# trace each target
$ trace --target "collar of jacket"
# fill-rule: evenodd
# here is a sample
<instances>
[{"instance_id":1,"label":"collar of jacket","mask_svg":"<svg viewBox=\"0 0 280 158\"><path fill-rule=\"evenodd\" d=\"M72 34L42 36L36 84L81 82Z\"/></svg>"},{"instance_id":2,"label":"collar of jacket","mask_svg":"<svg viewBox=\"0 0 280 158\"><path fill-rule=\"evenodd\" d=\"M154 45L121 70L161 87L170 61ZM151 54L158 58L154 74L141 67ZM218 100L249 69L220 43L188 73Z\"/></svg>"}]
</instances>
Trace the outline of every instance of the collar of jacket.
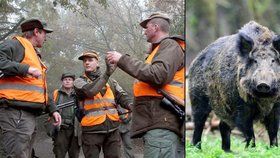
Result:
<instances>
[{"instance_id":1,"label":"collar of jacket","mask_svg":"<svg viewBox=\"0 0 280 158\"><path fill-rule=\"evenodd\" d=\"M85 72L86 76L91 80L93 80L99 77L100 75L101 77L101 71L99 67L97 67L96 71L92 72Z\"/></svg>"},{"instance_id":2,"label":"collar of jacket","mask_svg":"<svg viewBox=\"0 0 280 158\"><path fill-rule=\"evenodd\" d=\"M160 44L163 40L170 38L171 37L164 37L166 38L162 38L159 42L155 43L152 43L152 48L150 53L149 54Z\"/></svg>"},{"instance_id":3,"label":"collar of jacket","mask_svg":"<svg viewBox=\"0 0 280 158\"><path fill-rule=\"evenodd\" d=\"M61 86L59 89L60 92L63 93L67 94L67 93L63 87ZM73 88L72 89L70 95L73 95L75 92Z\"/></svg>"}]
</instances>

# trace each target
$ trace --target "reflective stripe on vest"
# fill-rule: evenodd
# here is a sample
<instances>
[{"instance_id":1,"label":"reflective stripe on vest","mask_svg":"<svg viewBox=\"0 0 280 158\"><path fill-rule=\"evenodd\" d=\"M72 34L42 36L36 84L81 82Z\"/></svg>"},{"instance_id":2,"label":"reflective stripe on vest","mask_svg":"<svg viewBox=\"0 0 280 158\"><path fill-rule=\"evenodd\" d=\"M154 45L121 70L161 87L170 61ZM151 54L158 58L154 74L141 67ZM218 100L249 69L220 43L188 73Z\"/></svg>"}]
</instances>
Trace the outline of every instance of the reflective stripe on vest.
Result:
<instances>
[{"instance_id":1,"label":"reflective stripe on vest","mask_svg":"<svg viewBox=\"0 0 280 158\"><path fill-rule=\"evenodd\" d=\"M83 126L93 126L101 124L106 120L106 117L113 121L119 121L119 116L117 110L114 105L115 103L114 95L108 83L106 86L107 89L104 95L102 96L100 92L92 98L88 98L83 101L83 105L85 110L85 115L82 119L81 124Z\"/></svg>"},{"instance_id":2,"label":"reflective stripe on vest","mask_svg":"<svg viewBox=\"0 0 280 158\"><path fill-rule=\"evenodd\" d=\"M89 116L97 116L104 115L106 112L110 114L113 114L117 112L117 109L113 107L107 107L105 108L91 109L86 111L86 115Z\"/></svg>"},{"instance_id":3,"label":"reflective stripe on vest","mask_svg":"<svg viewBox=\"0 0 280 158\"><path fill-rule=\"evenodd\" d=\"M24 77L22 76L13 76L0 78L0 98L4 98L10 100L14 100L31 102L36 103L45 103L46 105L47 100L47 96L46 77L45 72L47 68L46 67L40 60L32 44L26 39L22 37L13 37L15 38L21 43L24 48L25 51L23 61L22 59L21 64L26 64L30 66L31 67L37 68L42 73L42 77L38 78L33 77L28 75Z\"/></svg>"},{"instance_id":4,"label":"reflective stripe on vest","mask_svg":"<svg viewBox=\"0 0 280 158\"><path fill-rule=\"evenodd\" d=\"M178 71L175 74L172 81L161 88L162 89L178 97L183 100L184 100L184 73L185 69L183 68ZM133 87L135 97L148 96L163 96L157 92L157 90L148 84L144 82L136 80ZM148 57L146 60L146 63L151 63L155 55L158 51L159 47L159 44L152 52ZM182 41L176 40L181 47L185 50L185 43Z\"/></svg>"},{"instance_id":5,"label":"reflective stripe on vest","mask_svg":"<svg viewBox=\"0 0 280 158\"><path fill-rule=\"evenodd\" d=\"M8 82L4 82L6 83L1 83L0 86L0 90L11 89L17 90L28 91L36 91L38 93L44 94L44 89L41 87L40 87L33 85L28 85L20 83Z\"/></svg>"},{"instance_id":6,"label":"reflective stripe on vest","mask_svg":"<svg viewBox=\"0 0 280 158\"><path fill-rule=\"evenodd\" d=\"M105 98L101 100L85 100L84 104L87 105L94 104L98 104L106 102L107 104L107 101L110 105L111 103L115 104L115 103L114 99L109 99Z\"/></svg>"}]
</instances>

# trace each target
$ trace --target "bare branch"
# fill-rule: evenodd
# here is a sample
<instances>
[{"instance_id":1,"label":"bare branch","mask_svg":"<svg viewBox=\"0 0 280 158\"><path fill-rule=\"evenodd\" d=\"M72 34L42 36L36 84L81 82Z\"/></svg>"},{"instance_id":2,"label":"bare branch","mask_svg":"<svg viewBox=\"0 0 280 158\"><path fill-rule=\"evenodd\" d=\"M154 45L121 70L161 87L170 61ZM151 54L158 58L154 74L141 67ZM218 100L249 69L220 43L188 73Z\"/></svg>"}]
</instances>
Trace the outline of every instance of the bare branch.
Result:
<instances>
[{"instance_id":1,"label":"bare branch","mask_svg":"<svg viewBox=\"0 0 280 158\"><path fill-rule=\"evenodd\" d=\"M19 26L21 23L22 22L24 21L24 18L21 18L15 26L8 32L1 37L0 36L0 41L4 40L7 36L8 37L11 33L15 32L15 31Z\"/></svg>"}]
</instances>

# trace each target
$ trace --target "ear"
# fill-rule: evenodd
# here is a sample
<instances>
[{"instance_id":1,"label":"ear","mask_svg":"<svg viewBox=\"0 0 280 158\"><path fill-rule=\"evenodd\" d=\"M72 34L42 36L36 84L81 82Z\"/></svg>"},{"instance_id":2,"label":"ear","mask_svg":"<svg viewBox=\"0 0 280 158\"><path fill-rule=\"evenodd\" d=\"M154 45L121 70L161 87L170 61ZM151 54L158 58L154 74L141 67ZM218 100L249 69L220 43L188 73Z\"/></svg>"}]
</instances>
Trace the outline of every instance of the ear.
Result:
<instances>
[{"instance_id":1,"label":"ear","mask_svg":"<svg viewBox=\"0 0 280 158\"><path fill-rule=\"evenodd\" d=\"M280 35L276 36L273 40L273 46L280 54Z\"/></svg>"},{"instance_id":2,"label":"ear","mask_svg":"<svg viewBox=\"0 0 280 158\"><path fill-rule=\"evenodd\" d=\"M250 55L248 54L252 51L254 44L253 40L248 36L243 33L239 33L239 37L238 44L239 51L241 55L241 56L245 56Z\"/></svg>"},{"instance_id":3,"label":"ear","mask_svg":"<svg viewBox=\"0 0 280 158\"><path fill-rule=\"evenodd\" d=\"M158 24L154 24L156 31L160 30L160 26Z\"/></svg>"},{"instance_id":4,"label":"ear","mask_svg":"<svg viewBox=\"0 0 280 158\"><path fill-rule=\"evenodd\" d=\"M34 28L33 33L35 35L37 35L39 33L39 29L38 28Z\"/></svg>"}]
</instances>

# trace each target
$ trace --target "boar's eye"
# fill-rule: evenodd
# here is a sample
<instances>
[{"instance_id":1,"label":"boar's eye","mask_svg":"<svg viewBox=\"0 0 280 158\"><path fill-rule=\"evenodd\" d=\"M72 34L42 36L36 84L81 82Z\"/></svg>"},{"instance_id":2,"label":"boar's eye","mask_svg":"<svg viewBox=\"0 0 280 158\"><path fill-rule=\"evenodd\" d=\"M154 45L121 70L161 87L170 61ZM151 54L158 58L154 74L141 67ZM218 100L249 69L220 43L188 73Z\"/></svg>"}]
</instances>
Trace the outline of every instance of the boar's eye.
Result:
<instances>
[{"instance_id":1,"label":"boar's eye","mask_svg":"<svg viewBox=\"0 0 280 158\"><path fill-rule=\"evenodd\" d=\"M279 53L280 51L280 35L277 36L277 37L273 39L273 46Z\"/></svg>"},{"instance_id":2,"label":"boar's eye","mask_svg":"<svg viewBox=\"0 0 280 158\"><path fill-rule=\"evenodd\" d=\"M242 56L246 56L252 51L254 44L253 40L248 36L243 33L239 33L239 39L238 44L239 50Z\"/></svg>"}]
</instances>

